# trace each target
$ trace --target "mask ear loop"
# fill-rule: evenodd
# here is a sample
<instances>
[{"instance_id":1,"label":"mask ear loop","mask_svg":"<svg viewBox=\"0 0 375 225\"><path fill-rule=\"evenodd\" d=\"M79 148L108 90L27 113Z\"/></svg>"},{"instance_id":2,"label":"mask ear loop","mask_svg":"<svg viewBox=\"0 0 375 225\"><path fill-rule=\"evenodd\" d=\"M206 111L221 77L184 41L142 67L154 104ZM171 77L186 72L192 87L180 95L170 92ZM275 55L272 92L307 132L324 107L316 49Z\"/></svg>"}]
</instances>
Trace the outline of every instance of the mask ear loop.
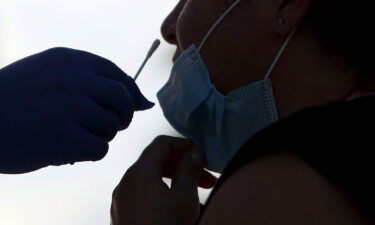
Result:
<instances>
[{"instance_id":1,"label":"mask ear loop","mask_svg":"<svg viewBox=\"0 0 375 225\"><path fill-rule=\"evenodd\" d=\"M236 0L224 13L212 26L200 44L198 48L198 52L200 52L202 49L204 45L213 32L217 27L223 20L234 8L234 7L238 5L238 3L242 0Z\"/></svg>"},{"instance_id":2,"label":"mask ear loop","mask_svg":"<svg viewBox=\"0 0 375 225\"><path fill-rule=\"evenodd\" d=\"M285 42L284 43L279 51L270 67L267 72L265 76L264 80L268 80L272 72L276 66L280 59L286 48L290 42L292 38L293 37L296 30L296 27L289 35ZM267 90L270 86L270 84L269 82L265 82L265 87Z\"/></svg>"}]
</instances>

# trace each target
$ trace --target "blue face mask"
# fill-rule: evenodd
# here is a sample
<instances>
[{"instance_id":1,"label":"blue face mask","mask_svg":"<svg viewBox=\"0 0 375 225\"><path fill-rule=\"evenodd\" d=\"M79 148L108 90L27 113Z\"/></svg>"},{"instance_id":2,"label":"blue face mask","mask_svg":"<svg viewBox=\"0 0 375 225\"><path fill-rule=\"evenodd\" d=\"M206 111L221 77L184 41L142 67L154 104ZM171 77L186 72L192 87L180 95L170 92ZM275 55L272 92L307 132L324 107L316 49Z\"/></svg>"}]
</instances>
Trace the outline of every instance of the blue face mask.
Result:
<instances>
[{"instance_id":1,"label":"blue face mask","mask_svg":"<svg viewBox=\"0 0 375 225\"><path fill-rule=\"evenodd\" d=\"M271 83L268 78L291 38L294 32L287 39L266 75L265 79L248 85L233 91L225 96L220 93L211 82L209 73L199 53L202 47L212 32L224 17L237 5L240 0L237 0L214 25L202 42L199 48L194 45L192 45L182 53L173 66L170 78L166 84L158 93L158 99L165 116L171 125L180 133L187 138L191 139L204 148L206 154L207 164L207 169L217 172L222 172L228 163L235 154L247 140L261 130L278 120L278 115Z\"/></svg>"}]
</instances>

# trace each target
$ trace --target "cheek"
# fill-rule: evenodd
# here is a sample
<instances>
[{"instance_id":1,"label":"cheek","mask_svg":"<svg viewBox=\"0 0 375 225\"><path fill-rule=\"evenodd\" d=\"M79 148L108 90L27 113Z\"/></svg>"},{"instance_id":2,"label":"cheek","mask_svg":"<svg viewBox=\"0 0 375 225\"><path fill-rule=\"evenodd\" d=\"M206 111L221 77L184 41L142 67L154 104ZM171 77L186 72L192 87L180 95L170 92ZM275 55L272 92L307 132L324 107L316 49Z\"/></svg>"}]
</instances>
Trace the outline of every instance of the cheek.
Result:
<instances>
[{"instance_id":1,"label":"cheek","mask_svg":"<svg viewBox=\"0 0 375 225\"><path fill-rule=\"evenodd\" d=\"M267 41L264 35L264 26L262 20L259 15L260 10L245 2L233 10L222 22L216 29L203 47L201 54L210 74L210 79L219 91L224 94L253 82L258 81L263 78L265 67L261 62L262 57L270 46L264 45ZM233 4L234 0L189 0L182 11L177 22L176 32L179 45L181 52L194 43L198 47L204 37L215 21Z\"/></svg>"}]
</instances>

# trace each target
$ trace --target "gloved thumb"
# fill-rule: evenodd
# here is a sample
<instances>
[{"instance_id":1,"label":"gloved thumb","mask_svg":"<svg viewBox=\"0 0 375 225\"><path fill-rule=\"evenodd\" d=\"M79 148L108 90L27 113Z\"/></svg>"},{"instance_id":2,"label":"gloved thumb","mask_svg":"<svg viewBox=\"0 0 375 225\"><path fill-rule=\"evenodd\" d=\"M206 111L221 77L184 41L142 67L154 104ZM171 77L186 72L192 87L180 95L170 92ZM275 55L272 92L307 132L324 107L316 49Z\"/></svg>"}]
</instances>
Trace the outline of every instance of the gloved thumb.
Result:
<instances>
[{"instance_id":1,"label":"gloved thumb","mask_svg":"<svg viewBox=\"0 0 375 225\"><path fill-rule=\"evenodd\" d=\"M172 189L176 189L177 191L181 191L185 192L190 190L191 191L196 192L198 185L198 179L204 171L204 163L205 161L202 152L202 150L196 147L189 149L182 159L172 180Z\"/></svg>"},{"instance_id":2,"label":"gloved thumb","mask_svg":"<svg viewBox=\"0 0 375 225\"><path fill-rule=\"evenodd\" d=\"M147 99L146 98L141 92L139 88L135 82L130 76L126 76L125 79L125 84L128 91L133 98L134 105L134 109L135 111L139 111L146 110L152 108L155 104Z\"/></svg>"}]
</instances>

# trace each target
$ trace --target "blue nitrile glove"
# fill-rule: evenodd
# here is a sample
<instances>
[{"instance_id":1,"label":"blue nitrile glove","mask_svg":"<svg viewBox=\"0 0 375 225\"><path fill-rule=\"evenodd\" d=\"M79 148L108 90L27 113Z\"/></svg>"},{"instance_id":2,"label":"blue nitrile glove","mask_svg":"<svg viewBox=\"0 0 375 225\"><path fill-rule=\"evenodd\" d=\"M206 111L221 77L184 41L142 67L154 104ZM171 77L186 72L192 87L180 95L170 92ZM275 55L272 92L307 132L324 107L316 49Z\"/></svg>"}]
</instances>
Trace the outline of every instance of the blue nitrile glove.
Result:
<instances>
[{"instance_id":1,"label":"blue nitrile glove","mask_svg":"<svg viewBox=\"0 0 375 225\"><path fill-rule=\"evenodd\" d=\"M150 109L153 105L141 93L134 81L113 63L108 60L86 52L63 48L55 48L29 57L12 64L0 70L0 173L23 173L33 171L51 165L61 165L83 161L94 161L102 159L108 151L108 144L115 136L118 131L126 129L129 125L132 119L134 111Z\"/></svg>"}]
</instances>

